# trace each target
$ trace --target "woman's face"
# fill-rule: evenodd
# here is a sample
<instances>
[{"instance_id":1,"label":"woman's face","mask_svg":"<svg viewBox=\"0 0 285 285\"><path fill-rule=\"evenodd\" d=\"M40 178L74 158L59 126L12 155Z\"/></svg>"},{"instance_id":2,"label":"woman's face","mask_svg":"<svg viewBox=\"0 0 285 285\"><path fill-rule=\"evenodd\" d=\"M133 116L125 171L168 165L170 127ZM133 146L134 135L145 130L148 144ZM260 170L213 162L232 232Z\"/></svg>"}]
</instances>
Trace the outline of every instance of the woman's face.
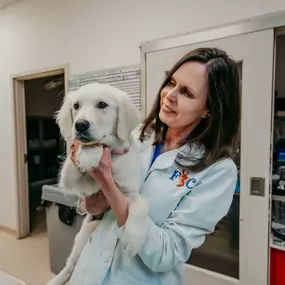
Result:
<instances>
[{"instance_id":1,"label":"woman's face","mask_svg":"<svg viewBox=\"0 0 285 285\"><path fill-rule=\"evenodd\" d=\"M188 62L180 66L174 73L168 84L161 90L160 108L159 119L170 128L175 129L187 129L189 126L192 130L198 125L202 118L207 114L206 103L208 93L207 70L205 65L197 62Z\"/></svg>"}]
</instances>

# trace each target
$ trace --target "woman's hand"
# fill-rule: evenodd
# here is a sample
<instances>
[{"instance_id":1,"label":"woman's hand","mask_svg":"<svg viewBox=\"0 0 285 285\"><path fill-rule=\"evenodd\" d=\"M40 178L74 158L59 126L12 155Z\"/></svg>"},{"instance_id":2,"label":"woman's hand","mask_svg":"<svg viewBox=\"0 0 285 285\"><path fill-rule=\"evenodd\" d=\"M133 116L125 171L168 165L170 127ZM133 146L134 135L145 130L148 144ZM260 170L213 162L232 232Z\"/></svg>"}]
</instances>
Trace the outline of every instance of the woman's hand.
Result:
<instances>
[{"instance_id":1,"label":"woman's hand","mask_svg":"<svg viewBox=\"0 0 285 285\"><path fill-rule=\"evenodd\" d=\"M120 226L124 225L127 219L128 215L128 202L126 198L118 188L114 181L112 177L111 168L111 154L109 148L104 148L103 154L101 160L100 160L97 168L89 173L96 181L101 190L104 197L112 209L115 215ZM75 165L77 165L76 160L76 151L78 150L79 142L75 142L72 148L72 152L71 159ZM97 197L96 197L86 202L90 205L86 204L86 209L88 205L89 206L89 210L93 212Z\"/></svg>"},{"instance_id":2,"label":"woman's hand","mask_svg":"<svg viewBox=\"0 0 285 285\"><path fill-rule=\"evenodd\" d=\"M110 205L108 201L101 190L100 191L85 198L81 203L80 207L80 211L85 212L87 212L94 215L100 214L104 212L110 208ZM76 155L76 153L79 147L80 143L76 140L72 146L72 151L70 159L71 159L75 166L77 166Z\"/></svg>"},{"instance_id":3,"label":"woman's hand","mask_svg":"<svg viewBox=\"0 0 285 285\"><path fill-rule=\"evenodd\" d=\"M104 148L103 154L101 159L99 162L98 167L94 170L89 173L95 179L111 207L117 219L119 226L124 225L127 219L128 215L128 203L126 198L118 188L113 179L111 171L112 167L111 154L109 148Z\"/></svg>"},{"instance_id":4,"label":"woman's hand","mask_svg":"<svg viewBox=\"0 0 285 285\"><path fill-rule=\"evenodd\" d=\"M101 189L104 191L104 190L108 190L109 185L112 180L113 180L111 170L111 154L109 149L108 148L104 148L103 154L97 168L89 173L96 181ZM76 153L79 147L80 143L76 140L72 146L72 151L70 159L71 159L75 166L77 165L76 157Z\"/></svg>"},{"instance_id":5,"label":"woman's hand","mask_svg":"<svg viewBox=\"0 0 285 285\"><path fill-rule=\"evenodd\" d=\"M109 203L104 195L101 190L95 194L92 195L87 197L84 199L82 199L81 204L78 210L79 210L80 213L85 213L87 212L93 215L97 215L101 214L105 212L110 208L110 204Z\"/></svg>"},{"instance_id":6,"label":"woman's hand","mask_svg":"<svg viewBox=\"0 0 285 285\"><path fill-rule=\"evenodd\" d=\"M113 179L111 171L112 169L111 153L109 149L110 148L104 148L103 153L103 154L97 168L90 172L89 173L96 181L100 188L103 192L108 191L111 186L113 182Z\"/></svg>"},{"instance_id":7,"label":"woman's hand","mask_svg":"<svg viewBox=\"0 0 285 285\"><path fill-rule=\"evenodd\" d=\"M76 139L73 144L71 146L71 154L70 158L75 166L77 166L76 154L78 150L80 144Z\"/></svg>"}]
</instances>

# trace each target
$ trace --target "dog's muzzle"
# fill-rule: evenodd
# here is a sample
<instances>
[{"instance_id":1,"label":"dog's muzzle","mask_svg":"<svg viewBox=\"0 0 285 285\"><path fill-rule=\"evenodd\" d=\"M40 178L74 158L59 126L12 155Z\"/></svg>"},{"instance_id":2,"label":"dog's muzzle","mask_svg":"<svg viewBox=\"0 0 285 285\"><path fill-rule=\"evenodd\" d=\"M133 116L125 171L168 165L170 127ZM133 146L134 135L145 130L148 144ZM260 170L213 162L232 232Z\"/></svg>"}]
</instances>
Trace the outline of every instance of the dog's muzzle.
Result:
<instances>
[{"instance_id":1,"label":"dog's muzzle","mask_svg":"<svg viewBox=\"0 0 285 285\"><path fill-rule=\"evenodd\" d=\"M81 119L77 121L76 120L74 127L76 131L76 139L80 141L84 144L89 144L87 143L93 142L92 136L91 138L89 131L90 125L90 124L87 120L83 120Z\"/></svg>"}]
</instances>

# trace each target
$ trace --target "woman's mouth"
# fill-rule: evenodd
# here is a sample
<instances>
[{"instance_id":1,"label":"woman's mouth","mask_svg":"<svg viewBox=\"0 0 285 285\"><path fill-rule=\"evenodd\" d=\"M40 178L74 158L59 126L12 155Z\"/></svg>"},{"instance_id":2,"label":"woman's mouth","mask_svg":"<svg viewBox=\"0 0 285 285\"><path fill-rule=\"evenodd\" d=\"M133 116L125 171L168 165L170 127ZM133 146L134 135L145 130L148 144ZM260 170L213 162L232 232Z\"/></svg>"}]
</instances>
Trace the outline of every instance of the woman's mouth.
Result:
<instances>
[{"instance_id":1,"label":"woman's mouth","mask_svg":"<svg viewBox=\"0 0 285 285\"><path fill-rule=\"evenodd\" d=\"M164 104L162 106L163 111L170 113L177 113L174 111L170 108Z\"/></svg>"}]
</instances>

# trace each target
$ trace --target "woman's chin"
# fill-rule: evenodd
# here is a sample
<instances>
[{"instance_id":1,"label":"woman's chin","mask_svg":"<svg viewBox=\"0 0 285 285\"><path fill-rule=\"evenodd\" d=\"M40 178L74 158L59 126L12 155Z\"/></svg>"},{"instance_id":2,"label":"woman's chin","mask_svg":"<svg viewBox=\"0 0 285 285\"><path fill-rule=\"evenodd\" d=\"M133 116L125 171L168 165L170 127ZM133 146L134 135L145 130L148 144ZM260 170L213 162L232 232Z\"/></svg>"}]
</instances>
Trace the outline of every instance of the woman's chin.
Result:
<instances>
[{"instance_id":1,"label":"woman's chin","mask_svg":"<svg viewBox=\"0 0 285 285\"><path fill-rule=\"evenodd\" d=\"M170 127L171 127L171 126L173 123L173 119L168 116L162 111L160 111L159 114L159 118L161 121L163 123Z\"/></svg>"},{"instance_id":2,"label":"woman's chin","mask_svg":"<svg viewBox=\"0 0 285 285\"><path fill-rule=\"evenodd\" d=\"M167 120L168 119L164 117L166 117L161 110L159 113L159 118L161 121L161 122L166 124L165 120L166 122Z\"/></svg>"}]
</instances>

